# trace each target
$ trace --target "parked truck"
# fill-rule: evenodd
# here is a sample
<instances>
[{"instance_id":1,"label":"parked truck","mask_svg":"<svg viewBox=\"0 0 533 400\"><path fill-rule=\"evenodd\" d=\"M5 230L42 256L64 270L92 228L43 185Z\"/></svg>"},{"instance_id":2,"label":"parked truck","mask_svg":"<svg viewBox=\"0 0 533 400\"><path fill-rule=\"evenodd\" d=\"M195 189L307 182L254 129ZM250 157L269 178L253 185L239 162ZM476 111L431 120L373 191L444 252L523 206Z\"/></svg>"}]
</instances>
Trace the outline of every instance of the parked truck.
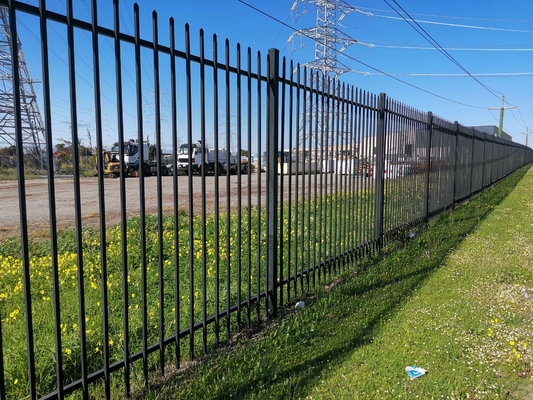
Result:
<instances>
[{"instance_id":1,"label":"parked truck","mask_svg":"<svg viewBox=\"0 0 533 400\"><path fill-rule=\"evenodd\" d=\"M102 150L103 166L103 173L108 176L117 177L121 174L120 160L123 159L123 173L127 176L139 176L140 167L142 167L145 175L157 175L157 162L153 160L149 160L149 145L146 141L142 144L143 156L144 161L140 161L140 146L138 142L133 139L123 143L124 151L121 157L120 150L120 143L116 141L110 150ZM161 165L161 175L168 175L168 171L166 165ZM98 157L98 152L95 150L95 157ZM98 168L98 159L96 159L96 168Z\"/></svg>"},{"instance_id":2,"label":"parked truck","mask_svg":"<svg viewBox=\"0 0 533 400\"><path fill-rule=\"evenodd\" d=\"M236 156L225 149L219 149L204 147L200 141L196 144L182 144L179 149L177 155L177 169L176 173L179 175L188 175L189 171L189 167L193 174L201 174L202 170L206 174L214 174L218 172L218 174L237 174L239 167ZM247 174L249 170L247 158L245 159L241 158L240 167L241 173ZM218 170L216 167L218 162Z\"/></svg>"}]
</instances>

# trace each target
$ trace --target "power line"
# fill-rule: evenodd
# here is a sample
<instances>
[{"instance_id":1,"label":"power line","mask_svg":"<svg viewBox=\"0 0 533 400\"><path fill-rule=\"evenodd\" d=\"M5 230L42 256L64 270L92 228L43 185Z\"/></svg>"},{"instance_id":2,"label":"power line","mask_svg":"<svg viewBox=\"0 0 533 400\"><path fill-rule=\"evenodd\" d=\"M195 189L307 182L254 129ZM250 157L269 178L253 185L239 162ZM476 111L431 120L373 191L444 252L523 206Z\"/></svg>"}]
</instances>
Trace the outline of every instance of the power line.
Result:
<instances>
[{"instance_id":1,"label":"power line","mask_svg":"<svg viewBox=\"0 0 533 400\"><path fill-rule=\"evenodd\" d=\"M495 90L491 88L484 84L476 78L468 71L454 58L423 28L415 21L412 17L396 0L392 0L409 18L420 29L418 29L409 21L397 10L386 0L383 1L409 24L414 30L418 33L433 46L437 48L441 53L453 63L466 73L479 84L490 93L494 96L497 97L495 93L500 93ZM419 31L421 30L424 34Z\"/></svg>"},{"instance_id":2,"label":"power line","mask_svg":"<svg viewBox=\"0 0 533 400\"><path fill-rule=\"evenodd\" d=\"M476 78L469 72L457 61L427 32L422 28L402 6L398 4L397 0L392 0L426 35L425 36L416 28L402 15L386 0L383 1L392 9L416 31L430 43L434 46L451 61L455 64L477 82L490 93L495 96L495 92L498 93L498 92L484 84ZM510 109L519 107L515 105L510 105L507 107L505 107L505 97L502 93L502 106L500 109L499 136L501 137L503 126L503 110L506 108Z\"/></svg>"},{"instance_id":3,"label":"power line","mask_svg":"<svg viewBox=\"0 0 533 400\"><path fill-rule=\"evenodd\" d=\"M481 109L486 109L486 107L472 105L453 100L424 89L400 79L392 75L359 60L345 53L342 53L344 57L345 57L376 72L415 89L443 100L467 107ZM263 11L252 5L247 3L243 0L238 0L239 2L261 14L281 24L294 31L297 31L297 29L273 16ZM315 39L311 36L306 36L314 41Z\"/></svg>"},{"instance_id":4,"label":"power line","mask_svg":"<svg viewBox=\"0 0 533 400\"><path fill-rule=\"evenodd\" d=\"M500 22L523 23L533 23L533 20L525 20L507 19L491 18L469 17L448 16L431 14L415 13L410 13L413 15L418 15L424 17L446 18L451 19L466 20L489 21ZM376 11L379 12L391 13L390 10L379 9L366 7L358 7L362 10ZM376 16L378 15L373 14Z\"/></svg>"},{"instance_id":5,"label":"power line","mask_svg":"<svg viewBox=\"0 0 533 400\"><path fill-rule=\"evenodd\" d=\"M398 4L397 0L392 0L427 36L422 35L418 29L417 29L394 8L390 4L387 0L384 0L384 2L409 24L414 29L429 42L436 47L451 61L464 71L477 82L488 91L493 95L495 95L495 90L487 86L481 82L470 73L457 61L427 32L422 28L402 6ZM499 133L500 137L502 132L503 126L503 110L506 109L518 108L518 106L514 105L505 106L505 103L510 104L505 101L505 97L502 93L502 105L500 109Z\"/></svg>"},{"instance_id":6,"label":"power line","mask_svg":"<svg viewBox=\"0 0 533 400\"><path fill-rule=\"evenodd\" d=\"M390 73L390 75L395 76L401 76L424 77L436 77L459 78L469 78L471 75L462 74L436 73ZM533 76L533 72L524 72L510 73L504 72L506 73L481 73L471 74L474 76L489 78L515 77L519 77L520 78L524 77ZM380 75L382 74L367 73L367 75Z\"/></svg>"},{"instance_id":7,"label":"power line","mask_svg":"<svg viewBox=\"0 0 533 400\"><path fill-rule=\"evenodd\" d=\"M529 34L533 33L533 31L527 30L512 29L508 28L503 28L485 27L472 25L456 24L440 22L421 20L416 20L417 23L421 23L435 25L446 26L458 28L474 29L483 30L504 32L517 33L525 33ZM388 19L397 20L402 20L402 18L396 17L379 15L373 14L372 16Z\"/></svg>"},{"instance_id":8,"label":"power line","mask_svg":"<svg viewBox=\"0 0 533 400\"><path fill-rule=\"evenodd\" d=\"M425 36L415 27L397 10L386 0L382 0L418 33L432 45L439 50L442 54L456 65L465 72L478 83L490 93L494 96L499 97L494 93L500 93L495 90L489 87L480 81L476 78L469 72L456 60L423 28L418 23L396 0L392 0L416 25L419 28L424 32L426 36ZM509 108L518 108L518 106L512 105L505 101L505 97L502 93L502 109L505 103L509 104ZM533 31L521 31L519 32L533 33Z\"/></svg>"},{"instance_id":9,"label":"power line","mask_svg":"<svg viewBox=\"0 0 533 400\"><path fill-rule=\"evenodd\" d=\"M521 127L526 128L527 128L527 125L520 111L520 108L518 107L516 107L516 109L518 112L520 116L523 123L523 124L519 122L516 116L513 111L513 109L511 109L511 113L516 121Z\"/></svg>"},{"instance_id":10,"label":"power line","mask_svg":"<svg viewBox=\"0 0 533 400\"><path fill-rule=\"evenodd\" d=\"M533 48L508 48L507 49L503 48L446 48L445 51L474 51L503 52L533 52ZM379 45L374 44L372 47L383 48L404 49L415 50L437 50L433 47L406 46Z\"/></svg>"}]
</instances>

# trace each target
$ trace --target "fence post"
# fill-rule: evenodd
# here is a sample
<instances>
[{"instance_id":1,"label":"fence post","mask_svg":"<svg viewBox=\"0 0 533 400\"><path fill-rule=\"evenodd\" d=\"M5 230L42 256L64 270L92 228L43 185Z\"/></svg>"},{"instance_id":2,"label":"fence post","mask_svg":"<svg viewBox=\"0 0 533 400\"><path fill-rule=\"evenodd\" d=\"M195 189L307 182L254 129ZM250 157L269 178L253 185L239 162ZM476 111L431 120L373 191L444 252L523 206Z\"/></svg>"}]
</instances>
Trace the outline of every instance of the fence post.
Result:
<instances>
[{"instance_id":1,"label":"fence post","mask_svg":"<svg viewBox=\"0 0 533 400\"><path fill-rule=\"evenodd\" d=\"M469 197L473 196L472 195L473 181L474 177L475 155L475 142L476 138L475 137L476 133L475 128L472 128L472 138L471 155L470 176L470 182Z\"/></svg>"},{"instance_id":2,"label":"fence post","mask_svg":"<svg viewBox=\"0 0 533 400\"><path fill-rule=\"evenodd\" d=\"M456 120L454 124L455 138L455 154L454 171L453 180L454 178L453 187L453 196L452 205L454 206L457 198L456 194L457 190L457 186L458 166L458 146L459 128L459 124Z\"/></svg>"},{"instance_id":3,"label":"fence post","mask_svg":"<svg viewBox=\"0 0 533 400\"><path fill-rule=\"evenodd\" d=\"M427 121L428 129L428 135L426 149L425 181L424 207L424 222L428 223L430 210L429 211L430 191L430 179L431 157L431 151L433 131L433 116L432 112L428 112L428 123Z\"/></svg>"},{"instance_id":4,"label":"fence post","mask_svg":"<svg viewBox=\"0 0 533 400\"><path fill-rule=\"evenodd\" d=\"M486 155L486 133L483 132L483 150L482 169L482 176L481 189L482 191L485 187L485 181Z\"/></svg>"},{"instance_id":5,"label":"fence post","mask_svg":"<svg viewBox=\"0 0 533 400\"><path fill-rule=\"evenodd\" d=\"M374 228L374 238L375 248L378 252L381 250L383 230L384 193L384 168L385 146L385 114L386 94L382 92L379 97L378 116L376 138L376 164L373 172L375 175L375 199Z\"/></svg>"},{"instance_id":6,"label":"fence post","mask_svg":"<svg viewBox=\"0 0 533 400\"><path fill-rule=\"evenodd\" d=\"M495 149L494 140L494 136L492 135L490 135L491 154L490 161L490 174L489 185L492 185L494 181L494 170L493 172L494 166Z\"/></svg>"},{"instance_id":7,"label":"fence post","mask_svg":"<svg viewBox=\"0 0 533 400\"><path fill-rule=\"evenodd\" d=\"M278 130L279 110L278 106L279 100L278 96L279 88L279 50L275 49L270 49L268 55L268 68L267 73L268 79L267 124L267 213L267 252L266 257L267 269L266 273L267 297L267 312L276 317L278 307L277 294L277 244L278 196Z\"/></svg>"}]
</instances>

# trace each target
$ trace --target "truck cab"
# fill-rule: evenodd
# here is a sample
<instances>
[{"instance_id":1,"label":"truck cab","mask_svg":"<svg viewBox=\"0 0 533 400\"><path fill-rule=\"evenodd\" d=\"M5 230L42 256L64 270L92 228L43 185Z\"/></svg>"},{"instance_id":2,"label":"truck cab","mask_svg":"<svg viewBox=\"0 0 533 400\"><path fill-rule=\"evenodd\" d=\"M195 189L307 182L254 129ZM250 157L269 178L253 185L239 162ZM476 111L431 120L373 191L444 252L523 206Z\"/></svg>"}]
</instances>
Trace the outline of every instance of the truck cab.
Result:
<instances>
[{"instance_id":1,"label":"truck cab","mask_svg":"<svg viewBox=\"0 0 533 400\"><path fill-rule=\"evenodd\" d=\"M132 140L123 143L124 147L124 151L123 156L125 168L127 172L133 171L137 171L139 169L140 159L139 143ZM143 152L144 164L148 161L149 154L148 147L148 143L143 143ZM111 149L111 153L120 154L120 142L115 142Z\"/></svg>"}]
</instances>

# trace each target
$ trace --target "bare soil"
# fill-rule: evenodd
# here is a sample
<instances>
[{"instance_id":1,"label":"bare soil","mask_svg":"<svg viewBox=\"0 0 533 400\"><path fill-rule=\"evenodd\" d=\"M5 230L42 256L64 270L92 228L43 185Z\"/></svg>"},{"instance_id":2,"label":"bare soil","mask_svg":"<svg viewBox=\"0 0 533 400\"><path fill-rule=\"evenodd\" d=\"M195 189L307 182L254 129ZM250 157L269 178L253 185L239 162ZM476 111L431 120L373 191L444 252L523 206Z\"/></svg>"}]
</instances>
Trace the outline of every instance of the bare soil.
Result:
<instances>
[{"instance_id":1,"label":"bare soil","mask_svg":"<svg viewBox=\"0 0 533 400\"><path fill-rule=\"evenodd\" d=\"M56 195L51 200L49 195L50 189L48 179L40 179L26 180L24 186L25 196L22 205L19 199L19 190L18 181L0 181L0 240L9 237L20 236L20 209L25 207L28 232L31 236L49 233L50 227L50 208L53 207L58 229L75 227L75 201L74 178L54 178L53 187ZM261 204L266 205L266 174L252 174L250 186L247 175L242 175L240 185L237 176L205 177L205 194L202 187L202 178L198 176L191 177L179 176L176 180L177 204L179 209L189 212L189 186L192 186L192 209L194 214L201 213L204 198L207 212L213 212L217 201L222 212L237 207L239 195L243 206L247 206L250 198L251 205L258 205L258 193L261 193ZM101 212L105 214L105 222L107 228L121 221L121 196L120 179L107 178L103 180L103 206L100 205L99 183L97 177L80 178L80 206L83 226L99 226ZM125 193L127 217L140 215L140 178L126 178L125 183ZM158 193L157 177L145 177L144 182L144 195L146 213L158 213ZM161 177L162 213L174 213L174 178L170 176ZM314 176L291 176L292 198L296 197L296 186L298 186L298 198L308 197L315 192ZM317 191L322 189L322 193L330 192L331 188L346 185L346 178L337 179L331 174L317 175ZM289 176L283 176L283 184L280 188L280 198L288 199L289 191ZM367 179L360 179L361 187L366 183Z\"/></svg>"}]
</instances>

